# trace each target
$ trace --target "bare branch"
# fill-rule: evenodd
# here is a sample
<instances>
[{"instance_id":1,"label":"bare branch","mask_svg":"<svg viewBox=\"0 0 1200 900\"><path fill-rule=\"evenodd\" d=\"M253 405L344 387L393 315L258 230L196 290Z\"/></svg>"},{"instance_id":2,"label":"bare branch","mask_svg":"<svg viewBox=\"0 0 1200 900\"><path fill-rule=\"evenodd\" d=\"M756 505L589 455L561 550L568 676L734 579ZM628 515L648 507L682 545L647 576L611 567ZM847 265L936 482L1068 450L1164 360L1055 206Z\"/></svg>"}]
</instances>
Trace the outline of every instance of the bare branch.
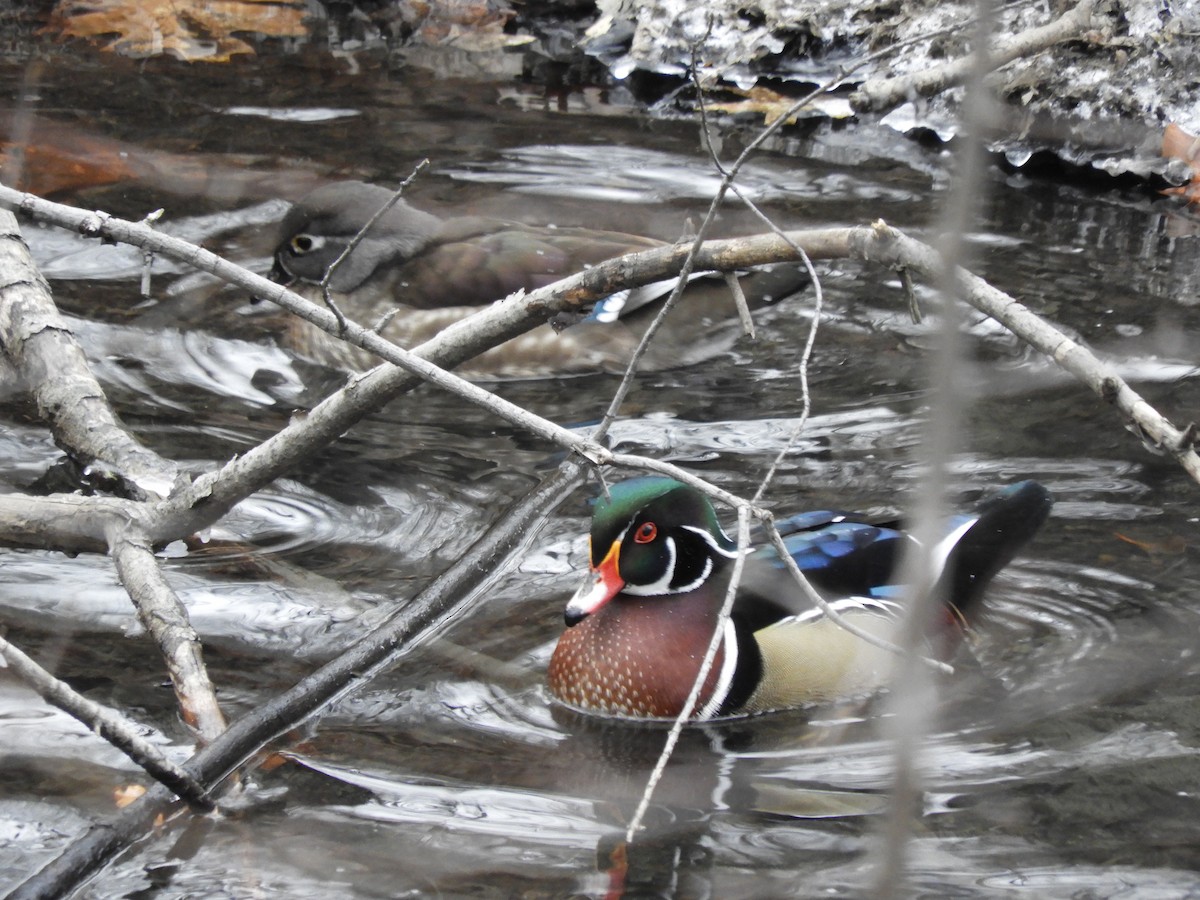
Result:
<instances>
[{"instance_id":1,"label":"bare branch","mask_svg":"<svg viewBox=\"0 0 1200 900\"><path fill-rule=\"evenodd\" d=\"M919 97L932 96L952 86L964 83L971 74L977 57L971 54L942 65L907 75L864 82L850 98L851 107L858 112L881 111ZM1036 54L1060 42L1079 38L1091 25L1095 0L1081 0L1078 4L1051 23L1027 30L1005 41L1000 41L990 48L989 59L990 71L1017 59Z\"/></svg>"},{"instance_id":2,"label":"bare branch","mask_svg":"<svg viewBox=\"0 0 1200 900\"><path fill-rule=\"evenodd\" d=\"M42 417L47 421L58 444L68 450L105 488L117 483L138 497L165 495L175 480L177 468L135 440L118 420L86 362L85 356L54 304L49 287L33 263L12 212L0 211L0 326L4 352L22 383L32 394Z\"/></svg>"},{"instance_id":3,"label":"bare branch","mask_svg":"<svg viewBox=\"0 0 1200 900\"><path fill-rule=\"evenodd\" d=\"M1131 427L1157 450L1174 458L1194 481L1200 484L1200 459L1191 440L1156 410L1118 375L1114 368L1100 360L1086 348L1014 299L965 269L960 268L955 272L962 298L979 310L1002 324L1021 339L1046 356L1119 411ZM934 280L938 277L940 258L932 248L878 222L874 229L857 231L852 239L857 257L894 266L905 266Z\"/></svg>"},{"instance_id":4,"label":"bare branch","mask_svg":"<svg viewBox=\"0 0 1200 900\"><path fill-rule=\"evenodd\" d=\"M900 583L905 585L906 611L896 638L904 649L893 671L888 706L892 714L887 727L892 738L894 767L888 807L881 833L873 895L878 898L904 897L909 893L907 853L922 782L919 758L934 724L936 686L917 662L918 654L945 603L950 600L935 571L934 548L944 534L948 470L959 442L966 400L960 375L963 358L961 283L956 274L967 257L966 237L975 222L981 197L986 197L984 132L990 96L984 78L996 65L990 38L995 29L996 0L976 0L977 20L972 36L974 51L965 61L967 82L963 121L967 139L959 148L957 177L940 217L936 273L932 273L942 299L939 333L935 352L929 356L931 412L926 418L920 453L922 475L911 513L916 540L902 556Z\"/></svg>"},{"instance_id":5,"label":"bare branch","mask_svg":"<svg viewBox=\"0 0 1200 900\"><path fill-rule=\"evenodd\" d=\"M647 466L634 458L615 459L607 450L433 366L430 361L453 365L544 320L554 312L577 309L620 288L677 274L692 249L673 245L612 260L522 297L511 297L453 325L410 353L366 329L348 323L345 338L418 374L380 367L362 376L271 439L160 504L147 530L153 541L175 538L212 523L244 496L271 481L317 448L333 441L354 422L425 379L487 407L493 412L593 461ZM907 265L936 279L936 256L931 249L880 224L871 228L825 229L706 242L695 252L697 269L723 271L797 258L792 243L801 246L812 260L853 256L894 267ZM962 273L969 286L965 298L1036 347L1048 353L1107 399L1112 399L1146 433L1200 478L1200 462L1183 437L1106 366L1100 384L1081 373L1102 364L1014 301L976 277ZM0 206L14 204L50 219L141 245L151 243L158 252L188 261L285 306L334 334L338 326L333 315L280 287L196 247L137 225L78 211L0 187Z\"/></svg>"},{"instance_id":6,"label":"bare branch","mask_svg":"<svg viewBox=\"0 0 1200 900\"><path fill-rule=\"evenodd\" d=\"M216 699L215 691L204 664L200 639L191 624L186 609L165 579L144 532L131 523L110 528L109 540L117 574L137 609L140 620L162 651L185 722L197 731L203 743L211 741L225 729L225 721Z\"/></svg>"},{"instance_id":7,"label":"bare branch","mask_svg":"<svg viewBox=\"0 0 1200 900\"><path fill-rule=\"evenodd\" d=\"M47 285L30 258L11 211L0 211L0 270L7 283L0 288L0 325L5 353L34 396L59 445L91 470L100 487L134 494L137 499L164 496L177 478L177 467L138 443L116 418L83 353L55 307ZM146 540L138 543L150 566L140 565L132 543L123 539L113 548L117 568L147 630L154 636L165 657L186 721L208 740L225 728L213 688L204 668L197 637L182 605L162 580ZM14 527L4 536L11 540L17 532L43 539L43 545L68 550L107 534L141 534L132 526L136 505L70 498L25 498L10 495L1 506L5 513L20 512L9 520ZM74 515L47 519L49 513L60 513L65 505ZM58 532L59 540L44 541L50 530Z\"/></svg>"},{"instance_id":8,"label":"bare branch","mask_svg":"<svg viewBox=\"0 0 1200 900\"><path fill-rule=\"evenodd\" d=\"M407 651L433 635L447 622L459 618L486 593L485 586L502 572L510 555L525 544L532 523L562 502L582 479L583 465L570 460L520 500L472 546L471 550L376 630L356 641L350 648L287 691L233 722L227 730L186 762L182 768L210 791L274 737L297 726L339 697L361 685ZM10 893L9 900L60 897L144 834L158 816L172 810L171 798L166 790L153 789L110 821L94 826L64 852Z\"/></svg>"},{"instance_id":9,"label":"bare branch","mask_svg":"<svg viewBox=\"0 0 1200 900\"><path fill-rule=\"evenodd\" d=\"M96 552L102 553L108 550L107 534L110 527L137 517L146 509L141 502L101 496L90 497L73 494L56 494L40 497L16 493L0 494L0 540L7 544L42 548L50 547L65 553Z\"/></svg>"},{"instance_id":10,"label":"bare branch","mask_svg":"<svg viewBox=\"0 0 1200 900\"><path fill-rule=\"evenodd\" d=\"M195 808L204 811L212 810L212 803L203 787L188 773L175 764L139 733L140 726L116 712L84 697L49 672L4 638L0 636L0 654L8 668L48 702L67 713L121 751L156 780Z\"/></svg>"}]
</instances>

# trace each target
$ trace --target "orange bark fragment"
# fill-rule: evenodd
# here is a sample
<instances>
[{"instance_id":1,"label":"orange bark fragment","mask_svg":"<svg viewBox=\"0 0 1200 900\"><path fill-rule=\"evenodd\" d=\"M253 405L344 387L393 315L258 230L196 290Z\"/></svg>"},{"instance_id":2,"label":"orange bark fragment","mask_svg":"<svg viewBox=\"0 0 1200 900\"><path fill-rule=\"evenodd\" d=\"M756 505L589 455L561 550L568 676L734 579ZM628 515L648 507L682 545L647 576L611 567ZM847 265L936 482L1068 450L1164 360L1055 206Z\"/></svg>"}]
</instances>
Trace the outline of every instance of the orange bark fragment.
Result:
<instances>
[{"instance_id":1,"label":"orange bark fragment","mask_svg":"<svg viewBox=\"0 0 1200 900\"><path fill-rule=\"evenodd\" d=\"M270 772L291 761L287 757L279 753L269 753L262 761L259 766L260 771Z\"/></svg>"},{"instance_id":2,"label":"orange bark fragment","mask_svg":"<svg viewBox=\"0 0 1200 900\"><path fill-rule=\"evenodd\" d=\"M1178 535L1172 536L1160 541L1138 539L1118 532L1114 534L1118 540L1131 544L1149 555L1168 555L1173 556L1183 554L1188 548L1188 541L1182 536Z\"/></svg>"},{"instance_id":3,"label":"orange bark fragment","mask_svg":"<svg viewBox=\"0 0 1200 900\"><path fill-rule=\"evenodd\" d=\"M129 784L114 789L113 795L117 808L125 808L140 798L147 792L144 786L136 784Z\"/></svg>"}]
</instances>

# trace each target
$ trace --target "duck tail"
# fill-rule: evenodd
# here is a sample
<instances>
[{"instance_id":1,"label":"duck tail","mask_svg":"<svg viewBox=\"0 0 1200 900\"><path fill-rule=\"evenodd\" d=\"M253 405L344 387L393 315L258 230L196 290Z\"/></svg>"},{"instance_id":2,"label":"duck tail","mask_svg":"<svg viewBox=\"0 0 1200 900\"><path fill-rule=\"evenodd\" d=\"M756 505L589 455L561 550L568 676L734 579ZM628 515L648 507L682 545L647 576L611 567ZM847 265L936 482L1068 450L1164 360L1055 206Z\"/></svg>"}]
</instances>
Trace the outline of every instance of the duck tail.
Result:
<instances>
[{"instance_id":1,"label":"duck tail","mask_svg":"<svg viewBox=\"0 0 1200 900\"><path fill-rule=\"evenodd\" d=\"M1053 504L1053 497L1045 487L1033 480L1026 480L1006 487L980 504L973 515L961 517L947 540L954 543L948 548L940 584L952 612L961 621L970 621L982 593L991 580L1037 532L1046 520Z\"/></svg>"}]
</instances>

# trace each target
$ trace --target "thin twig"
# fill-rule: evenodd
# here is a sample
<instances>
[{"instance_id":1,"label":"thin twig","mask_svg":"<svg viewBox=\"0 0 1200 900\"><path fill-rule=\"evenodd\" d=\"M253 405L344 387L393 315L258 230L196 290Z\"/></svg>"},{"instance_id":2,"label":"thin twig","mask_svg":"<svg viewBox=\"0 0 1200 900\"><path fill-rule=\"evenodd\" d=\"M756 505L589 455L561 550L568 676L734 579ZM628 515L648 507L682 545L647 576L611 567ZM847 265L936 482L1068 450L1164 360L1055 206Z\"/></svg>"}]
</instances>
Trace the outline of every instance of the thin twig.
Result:
<instances>
[{"instance_id":1,"label":"thin twig","mask_svg":"<svg viewBox=\"0 0 1200 900\"><path fill-rule=\"evenodd\" d=\"M761 481L751 503L758 503L782 461L801 433L812 408L806 370L815 342L822 298L820 280L807 254L774 225L758 208L738 191L734 183L738 171L765 140L818 95L837 86L853 71L875 57L895 53L906 41L861 60L796 102L790 110L761 132L728 170L723 167L711 143L706 108L696 66L696 46L693 50L692 76L697 90L702 138L714 166L724 177L687 259L690 263L727 189L731 189L776 233L793 247L808 269L816 294L816 309L801 361L802 416L787 443L776 456ZM941 661L919 655L861 629L841 617L810 584L798 567L769 517L762 517L777 551L799 588L837 625L870 644L946 673L953 673L952 667ZM655 786L671 754L684 720L690 716L697 695L711 665L711 655L719 643L739 581L740 569L735 569L726 606L718 620L705 662L693 683L689 702L677 720L645 789L634 822L626 833L626 841L631 840ZM611 425L632 381L634 364L630 365L595 437L599 437ZM674 303L683 287L678 284L667 304ZM743 522L745 508L739 505L739 525ZM648 336L639 347L639 354L648 342Z\"/></svg>"},{"instance_id":2,"label":"thin twig","mask_svg":"<svg viewBox=\"0 0 1200 900\"><path fill-rule=\"evenodd\" d=\"M362 242L368 233L381 218L399 202L404 192L416 178L419 173L430 165L430 159L424 158L415 165L408 177L403 180L388 199L366 222L327 269L320 283L323 300L338 320L339 331L345 331L347 319L331 296L331 283L337 270Z\"/></svg>"},{"instance_id":3,"label":"thin twig","mask_svg":"<svg viewBox=\"0 0 1200 900\"><path fill-rule=\"evenodd\" d=\"M796 253L805 266L811 280L814 294L812 319L798 366L798 375L800 383L802 408L800 417L787 440L776 455L767 471L763 476L751 501L757 503L765 493L781 464L799 439L811 413L811 399L808 373L822 314L823 304L823 289L821 280L809 255L784 232L755 204L734 185L732 189L742 202L774 233L787 243Z\"/></svg>"},{"instance_id":4,"label":"thin twig","mask_svg":"<svg viewBox=\"0 0 1200 900\"><path fill-rule=\"evenodd\" d=\"M718 200L714 200L691 243L674 287L642 335L629 361L607 409L600 422L592 432L591 437L593 441L601 441L614 423L635 380L638 364L645 354L666 317L680 300L695 269L697 252L715 221ZM718 195L723 194L724 187L718 189Z\"/></svg>"},{"instance_id":5,"label":"thin twig","mask_svg":"<svg viewBox=\"0 0 1200 900\"><path fill-rule=\"evenodd\" d=\"M756 331L752 315L746 297L736 273L723 273L726 284L729 289L741 322L744 335L752 340L756 338Z\"/></svg>"},{"instance_id":6,"label":"thin twig","mask_svg":"<svg viewBox=\"0 0 1200 900\"><path fill-rule=\"evenodd\" d=\"M710 147L710 152L718 171L723 177L691 242L677 281L668 297L642 336L612 397L604 416L592 434L592 440L601 441L616 420L635 379L638 363L644 355L665 318L679 301L696 266L696 260L699 250L716 221L717 213L734 177L722 169ZM703 103L701 105L702 133L705 144L709 143ZM692 78L697 79L696 66L697 45L692 46ZM711 17L708 24L711 29Z\"/></svg>"},{"instance_id":7,"label":"thin twig","mask_svg":"<svg viewBox=\"0 0 1200 900\"><path fill-rule=\"evenodd\" d=\"M729 585L721 608L717 617L717 626L714 630L689 693L680 712L672 724L663 748L643 790L639 803L631 818L625 834L626 843L632 842L641 825L654 791L663 774L684 727L691 717L699 698L700 691L710 672L726 631L725 624L729 619L736 597L749 545L749 507L741 506L738 510L737 553Z\"/></svg>"},{"instance_id":8,"label":"thin twig","mask_svg":"<svg viewBox=\"0 0 1200 900\"><path fill-rule=\"evenodd\" d=\"M748 521L749 505L739 505L738 510L738 553L723 606L717 617L705 656L692 684L687 700L673 724L665 744L645 785L637 808L624 837L627 843L633 840L655 789L672 755L685 722L690 718L700 691L709 673L716 650L726 632L726 628L741 581L745 551L749 542ZM698 72L698 45L693 45L691 75L696 88L700 114L702 140L713 166L722 176L722 187L731 187L746 204L778 234L783 234L774 223L736 189L732 174L724 169L711 141L706 106ZM808 415L807 365L815 339L821 300L820 281L811 262L801 248L789 242L803 260L816 288L816 309L801 365L804 411L801 422L776 461L791 447ZM746 332L753 335L753 320L735 275L727 274L727 278ZM775 470L773 464L760 484L751 503L758 503ZM812 595L817 594L797 568L797 577ZM706 225L712 218L716 207L710 207ZM610 407L610 413L615 413L614 407Z\"/></svg>"}]
</instances>

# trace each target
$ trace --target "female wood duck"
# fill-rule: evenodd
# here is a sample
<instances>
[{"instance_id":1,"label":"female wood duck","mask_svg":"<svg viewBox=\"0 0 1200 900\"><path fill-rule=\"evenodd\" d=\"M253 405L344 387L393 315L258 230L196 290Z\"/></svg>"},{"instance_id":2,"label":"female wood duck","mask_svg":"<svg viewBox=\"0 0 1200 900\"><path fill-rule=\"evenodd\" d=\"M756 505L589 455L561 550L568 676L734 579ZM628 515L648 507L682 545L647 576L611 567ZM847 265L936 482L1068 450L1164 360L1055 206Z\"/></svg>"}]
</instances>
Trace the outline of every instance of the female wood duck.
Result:
<instances>
[{"instance_id":1,"label":"female wood duck","mask_svg":"<svg viewBox=\"0 0 1200 900\"><path fill-rule=\"evenodd\" d=\"M717 623L736 557L736 544L724 533L706 496L671 478L647 477L616 484L596 503L590 535L591 577L565 607L566 630L554 650L548 669L549 690L563 703L589 713L630 718L675 717L682 710ZM849 632L804 600L772 546L766 546L748 555L729 621L693 714L698 719L755 713L869 695L885 685L895 656ZM810 582L845 620L880 637L889 636L896 622L904 586L894 583L902 549L915 541L894 523L876 524L848 513L820 511L801 514L778 524L790 553ZM1041 527L1053 502L1048 490L1033 481L1024 481L1004 488L970 514L953 517L932 556L941 562L938 586L947 606L937 636L962 631L989 581Z\"/></svg>"},{"instance_id":2,"label":"female wood duck","mask_svg":"<svg viewBox=\"0 0 1200 900\"><path fill-rule=\"evenodd\" d=\"M401 346L412 347L469 314L520 289L535 290L602 261L628 253L660 247L664 242L629 234L578 228L540 227L477 217L443 219L399 201L376 222L350 256L336 269L330 286L332 296L346 314L367 326L398 309L381 333ZM560 332L544 325L476 358L459 369L470 378L524 378L622 371L658 307L654 301L666 298L674 282L668 281L604 299L587 318ZM272 278L320 304L319 285L329 267L374 214L390 200L393 192L371 184L350 181L322 185L294 206L283 219ZM707 360L731 346L740 334L735 307L723 278L701 278L688 285L688 295L661 330L642 365L643 370L671 368ZM355 369L375 365L376 358L290 316L284 341L296 353L322 364ZM798 291L808 280L799 268L786 265L756 272L744 280L744 291L752 306L771 303Z\"/></svg>"}]
</instances>

